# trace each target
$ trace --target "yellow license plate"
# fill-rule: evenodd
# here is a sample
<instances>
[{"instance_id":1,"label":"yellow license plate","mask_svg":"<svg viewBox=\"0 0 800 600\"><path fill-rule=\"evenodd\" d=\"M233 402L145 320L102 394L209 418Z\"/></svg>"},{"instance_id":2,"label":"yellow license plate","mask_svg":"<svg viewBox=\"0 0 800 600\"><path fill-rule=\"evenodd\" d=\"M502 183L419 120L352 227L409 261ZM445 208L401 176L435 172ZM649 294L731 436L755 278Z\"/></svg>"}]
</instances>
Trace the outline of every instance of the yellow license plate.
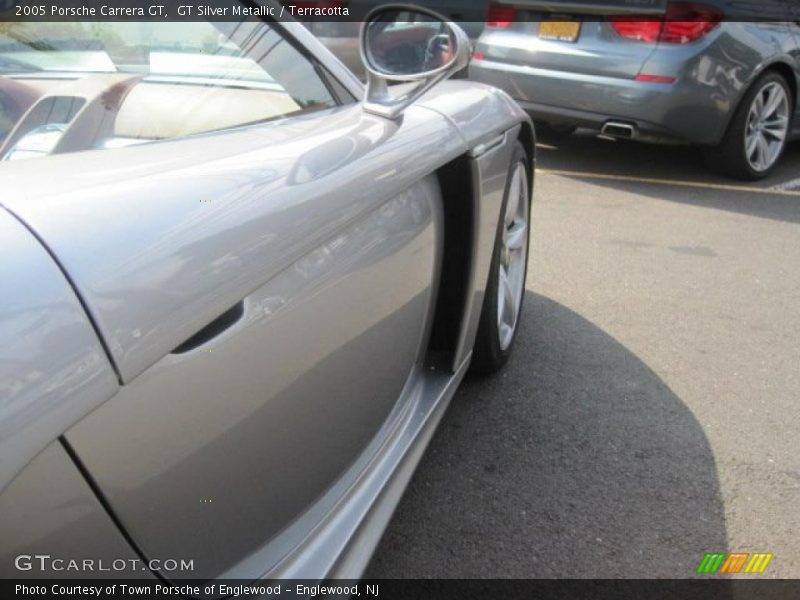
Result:
<instances>
[{"instance_id":1,"label":"yellow license plate","mask_svg":"<svg viewBox=\"0 0 800 600\"><path fill-rule=\"evenodd\" d=\"M544 21L540 23L539 38L547 40L553 40L565 42L576 42L579 36L581 28L581 23L577 21Z\"/></svg>"}]
</instances>

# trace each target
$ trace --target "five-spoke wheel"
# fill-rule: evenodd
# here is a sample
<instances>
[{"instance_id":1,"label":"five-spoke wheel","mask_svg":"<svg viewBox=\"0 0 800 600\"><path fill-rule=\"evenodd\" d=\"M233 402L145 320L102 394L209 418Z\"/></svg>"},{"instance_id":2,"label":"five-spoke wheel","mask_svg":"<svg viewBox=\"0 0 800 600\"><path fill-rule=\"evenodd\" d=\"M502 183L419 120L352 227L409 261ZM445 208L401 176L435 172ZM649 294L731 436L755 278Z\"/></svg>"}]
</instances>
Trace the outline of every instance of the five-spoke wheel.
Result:
<instances>
[{"instance_id":1,"label":"five-spoke wheel","mask_svg":"<svg viewBox=\"0 0 800 600\"><path fill-rule=\"evenodd\" d=\"M503 351L509 348L515 335L525 283L525 273L527 266L528 236L528 182L525 163L518 162L513 172L510 187L507 197L502 231L497 290L498 297L497 306L498 333L500 347Z\"/></svg>"},{"instance_id":2,"label":"five-spoke wheel","mask_svg":"<svg viewBox=\"0 0 800 600\"><path fill-rule=\"evenodd\" d=\"M508 359L518 330L525 289L530 230L530 206L532 173L529 160L522 145L517 143L513 152L508 173L496 243L474 349L472 367L473 371L482 374L487 374L498 370Z\"/></svg>"}]
</instances>

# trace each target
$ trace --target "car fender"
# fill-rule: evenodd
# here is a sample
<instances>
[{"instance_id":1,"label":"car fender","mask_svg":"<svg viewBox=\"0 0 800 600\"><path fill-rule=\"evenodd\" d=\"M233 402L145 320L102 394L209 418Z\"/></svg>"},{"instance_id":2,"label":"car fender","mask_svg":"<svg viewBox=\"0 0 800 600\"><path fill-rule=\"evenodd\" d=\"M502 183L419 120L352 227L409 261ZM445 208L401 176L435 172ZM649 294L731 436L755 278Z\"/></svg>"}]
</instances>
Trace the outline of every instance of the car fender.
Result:
<instances>
[{"instance_id":1,"label":"car fender","mask_svg":"<svg viewBox=\"0 0 800 600\"><path fill-rule=\"evenodd\" d=\"M120 385L95 331L71 285L49 253L22 223L0 205L0 278L3 282L4 293L0 295L0 423L0 491L33 459L66 429L116 393Z\"/></svg>"},{"instance_id":2,"label":"car fender","mask_svg":"<svg viewBox=\"0 0 800 600\"><path fill-rule=\"evenodd\" d=\"M727 113L722 135L726 133L743 100L755 82L767 71L777 69L790 71L792 75L789 84L793 87L795 107L794 115L796 119L798 108L798 89L800 89L800 68L795 60L790 54L791 48L785 46L777 35L770 35L768 41L763 41L758 50L762 59L756 63L746 74L737 81L736 92L732 102L731 108Z\"/></svg>"},{"instance_id":3,"label":"car fender","mask_svg":"<svg viewBox=\"0 0 800 600\"><path fill-rule=\"evenodd\" d=\"M418 104L442 114L455 125L469 151L473 195L470 208L472 212L472 250L465 289L462 324L451 367L455 371L471 354L477 332L498 230L510 159L517 141L522 141L529 156L529 164L532 182L535 154L535 135L530 117L504 91L485 85L462 80L447 82L422 99Z\"/></svg>"}]
</instances>

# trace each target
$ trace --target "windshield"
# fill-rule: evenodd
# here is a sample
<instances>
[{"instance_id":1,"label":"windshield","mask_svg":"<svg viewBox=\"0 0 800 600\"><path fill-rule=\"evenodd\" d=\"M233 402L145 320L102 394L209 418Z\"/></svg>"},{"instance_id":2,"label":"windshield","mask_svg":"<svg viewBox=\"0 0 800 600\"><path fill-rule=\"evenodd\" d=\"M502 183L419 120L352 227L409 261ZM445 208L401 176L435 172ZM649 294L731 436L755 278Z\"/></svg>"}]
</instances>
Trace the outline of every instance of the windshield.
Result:
<instances>
[{"instance_id":1,"label":"windshield","mask_svg":"<svg viewBox=\"0 0 800 600\"><path fill-rule=\"evenodd\" d=\"M279 118L335 105L334 96L309 59L276 29L261 21L245 21L237 23L177 22L40 22L0 23L0 159L7 160L89 148L75 143L87 126L101 126L103 133L91 147L110 147L182 136Z\"/></svg>"}]
</instances>

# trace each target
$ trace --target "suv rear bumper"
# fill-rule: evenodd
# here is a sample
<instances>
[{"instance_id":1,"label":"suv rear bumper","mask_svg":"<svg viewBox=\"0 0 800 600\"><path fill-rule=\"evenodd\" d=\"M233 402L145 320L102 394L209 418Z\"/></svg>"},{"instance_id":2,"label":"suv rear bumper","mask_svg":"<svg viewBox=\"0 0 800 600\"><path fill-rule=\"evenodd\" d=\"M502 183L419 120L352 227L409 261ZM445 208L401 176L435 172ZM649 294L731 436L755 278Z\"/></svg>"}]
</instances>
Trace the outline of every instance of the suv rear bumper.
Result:
<instances>
[{"instance_id":1,"label":"suv rear bumper","mask_svg":"<svg viewBox=\"0 0 800 600\"><path fill-rule=\"evenodd\" d=\"M679 141L697 144L718 144L721 140L728 122L732 102L719 97L719 90L705 89L699 82L680 77L674 84L641 82L635 80L543 69L494 61L473 59L469 67L470 78L502 89L514 98L533 118L548 122L572 124L599 130L608 122L620 122L635 125L636 137L646 141Z\"/></svg>"}]
</instances>

